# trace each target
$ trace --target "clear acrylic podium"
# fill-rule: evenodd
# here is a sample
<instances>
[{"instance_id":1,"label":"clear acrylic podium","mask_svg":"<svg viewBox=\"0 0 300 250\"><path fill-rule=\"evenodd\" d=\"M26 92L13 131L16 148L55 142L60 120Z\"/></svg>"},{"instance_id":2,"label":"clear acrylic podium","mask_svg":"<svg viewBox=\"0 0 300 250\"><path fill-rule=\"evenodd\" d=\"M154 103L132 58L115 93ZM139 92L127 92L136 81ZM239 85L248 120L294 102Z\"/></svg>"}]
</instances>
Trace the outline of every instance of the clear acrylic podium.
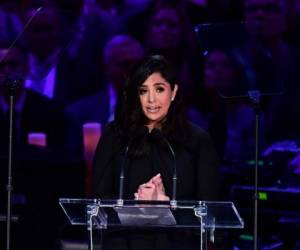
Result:
<instances>
[{"instance_id":1,"label":"clear acrylic podium","mask_svg":"<svg viewBox=\"0 0 300 250\"><path fill-rule=\"evenodd\" d=\"M101 249L102 242L101 233L94 233L98 230L104 230L108 228L120 227L131 228L129 227L140 228L155 228L163 227L171 230L175 228L192 228L199 229L199 249L203 250L206 249L208 237L210 241L214 241L214 231L218 229L243 229L244 223L236 208L232 202L218 202L196 201L177 201L175 205L168 201L147 201L125 200L120 201L116 200L86 199L81 199L61 198L59 201L61 207L72 225L86 225L89 232L89 249Z\"/></svg>"}]
</instances>

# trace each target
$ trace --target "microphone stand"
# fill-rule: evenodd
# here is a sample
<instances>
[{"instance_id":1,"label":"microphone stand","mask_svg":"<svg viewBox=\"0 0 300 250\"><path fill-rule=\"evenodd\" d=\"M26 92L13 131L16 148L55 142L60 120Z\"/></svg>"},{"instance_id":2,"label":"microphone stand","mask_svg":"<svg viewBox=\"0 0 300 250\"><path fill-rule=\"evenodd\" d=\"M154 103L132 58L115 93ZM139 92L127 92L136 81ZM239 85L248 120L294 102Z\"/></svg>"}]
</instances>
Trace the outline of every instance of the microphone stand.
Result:
<instances>
[{"instance_id":1,"label":"microphone stand","mask_svg":"<svg viewBox=\"0 0 300 250\"><path fill-rule=\"evenodd\" d=\"M177 169L175 153L170 143L166 137L158 130L155 130L155 135L160 138L165 142L169 149L172 155L173 159L173 168L172 185L172 196L170 201L170 205L172 209L176 209L177 207L177 202L176 198L177 192Z\"/></svg>"},{"instance_id":2,"label":"microphone stand","mask_svg":"<svg viewBox=\"0 0 300 250\"><path fill-rule=\"evenodd\" d=\"M6 250L10 250L11 236L11 218L12 204L11 197L13 188L12 181L12 169L13 147L13 136L14 108L13 110L14 104L15 90L16 90L18 83L19 85L19 80L14 79L16 80L11 80L8 82L9 96L9 141L8 162L8 166L7 187L6 185L7 193L7 214L6 219L7 223L6 232Z\"/></svg>"},{"instance_id":3,"label":"microphone stand","mask_svg":"<svg viewBox=\"0 0 300 250\"><path fill-rule=\"evenodd\" d=\"M117 205L119 206L123 206L124 204L123 196L124 190L124 185L125 173L125 169L127 160L127 156L129 148L129 144L128 144L125 150L124 156L125 158L123 164L121 166L119 181L119 196L117 201Z\"/></svg>"},{"instance_id":4,"label":"microphone stand","mask_svg":"<svg viewBox=\"0 0 300 250\"><path fill-rule=\"evenodd\" d=\"M12 166L13 132L13 111L15 92L16 88L19 84L20 83L20 79L10 79L7 81L9 92L9 140L8 171L8 181L6 189L7 189L7 214L6 241L6 250L10 250L11 236L11 209L12 211L11 205L12 207L11 200L11 194L13 189L12 182ZM28 21L26 22L22 31L13 42L10 48L12 48L19 39L20 39L24 32L29 26L34 18L43 8L44 7L38 7ZM3 59L2 57L1 60Z\"/></svg>"},{"instance_id":5,"label":"microphone stand","mask_svg":"<svg viewBox=\"0 0 300 250\"><path fill-rule=\"evenodd\" d=\"M124 193L124 187L125 173L126 167L128 160L128 153L132 143L135 138L141 135L147 131L146 127L144 127L138 131L137 132L129 141L125 149L124 156L124 160L122 163L120 171L119 184L119 190L117 202L117 206L123 207L122 206L124 205L124 201L123 197Z\"/></svg>"},{"instance_id":6,"label":"microphone stand","mask_svg":"<svg viewBox=\"0 0 300 250\"><path fill-rule=\"evenodd\" d=\"M253 248L254 250L258 250L258 177L259 145L259 131L260 113L261 109L260 104L261 94L259 90L249 90L247 95L237 96L231 96L231 97L223 95L220 91L219 95L223 98L225 99L242 98L249 98L252 104L255 115L255 159L254 180L254 184L253 205L254 210L253 223Z\"/></svg>"},{"instance_id":7,"label":"microphone stand","mask_svg":"<svg viewBox=\"0 0 300 250\"><path fill-rule=\"evenodd\" d=\"M248 91L248 94L253 106L255 114L255 161L254 182L254 193L253 197L254 201L254 211L253 232L254 236L253 249L256 250L258 249L258 168L259 148L259 131L260 111L260 98L261 96L259 91L257 90L253 90L255 91Z\"/></svg>"},{"instance_id":8,"label":"microphone stand","mask_svg":"<svg viewBox=\"0 0 300 250\"><path fill-rule=\"evenodd\" d=\"M171 207L172 209L176 209L177 207L177 202L176 198L177 190L177 171L176 160L175 153L171 145L168 140L164 137L163 138L164 140L168 146L173 157L174 164L173 169L172 186L172 198L170 202Z\"/></svg>"}]
</instances>

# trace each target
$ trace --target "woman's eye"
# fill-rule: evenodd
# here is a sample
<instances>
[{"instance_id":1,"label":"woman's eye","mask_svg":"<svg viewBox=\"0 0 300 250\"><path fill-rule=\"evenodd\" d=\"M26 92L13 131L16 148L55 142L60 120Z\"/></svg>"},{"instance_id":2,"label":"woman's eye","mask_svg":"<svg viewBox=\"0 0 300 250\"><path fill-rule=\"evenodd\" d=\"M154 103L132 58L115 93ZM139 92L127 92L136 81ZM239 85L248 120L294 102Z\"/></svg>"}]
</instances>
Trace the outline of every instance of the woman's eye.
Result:
<instances>
[{"instance_id":1,"label":"woman's eye","mask_svg":"<svg viewBox=\"0 0 300 250\"><path fill-rule=\"evenodd\" d=\"M143 95L148 91L146 89L139 89L139 95Z\"/></svg>"},{"instance_id":2,"label":"woman's eye","mask_svg":"<svg viewBox=\"0 0 300 250\"><path fill-rule=\"evenodd\" d=\"M159 93L163 92L165 89L162 87L158 87L157 89L156 87L156 92Z\"/></svg>"}]
</instances>

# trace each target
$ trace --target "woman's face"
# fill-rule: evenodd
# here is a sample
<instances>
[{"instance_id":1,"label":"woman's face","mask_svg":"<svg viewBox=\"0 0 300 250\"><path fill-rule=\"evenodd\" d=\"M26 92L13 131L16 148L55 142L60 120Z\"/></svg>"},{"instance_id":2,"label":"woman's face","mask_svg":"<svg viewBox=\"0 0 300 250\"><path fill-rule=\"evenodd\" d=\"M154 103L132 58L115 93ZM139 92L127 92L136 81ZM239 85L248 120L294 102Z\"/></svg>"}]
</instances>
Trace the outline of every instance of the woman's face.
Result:
<instances>
[{"instance_id":1,"label":"woman's face","mask_svg":"<svg viewBox=\"0 0 300 250\"><path fill-rule=\"evenodd\" d=\"M165 118L167 114L172 101L175 98L178 86L176 84L172 91L170 84L162 77L160 73L152 73L146 80L139 88L139 96L142 109L144 114L149 121L148 126L151 129L158 127L160 122Z\"/></svg>"}]
</instances>

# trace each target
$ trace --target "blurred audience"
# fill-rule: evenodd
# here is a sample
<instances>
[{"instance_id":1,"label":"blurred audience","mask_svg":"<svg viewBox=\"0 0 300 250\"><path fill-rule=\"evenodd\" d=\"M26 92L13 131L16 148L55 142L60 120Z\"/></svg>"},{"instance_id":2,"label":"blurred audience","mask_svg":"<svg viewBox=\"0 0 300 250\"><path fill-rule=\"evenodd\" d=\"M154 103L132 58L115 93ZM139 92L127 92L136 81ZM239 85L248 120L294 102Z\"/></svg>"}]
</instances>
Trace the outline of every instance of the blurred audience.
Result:
<instances>
[{"instance_id":1,"label":"blurred audience","mask_svg":"<svg viewBox=\"0 0 300 250\"><path fill-rule=\"evenodd\" d=\"M61 108L47 98L31 90L25 88L23 80L29 69L28 60L28 56L25 50L19 46L10 47L12 43L8 43L3 41L0 44L0 76L0 132L2 140L1 141L1 149L2 153L8 151L9 111L9 85L14 81L18 83L15 89L13 138L15 143L14 145L19 150L28 145L28 134L33 132L38 133L42 133L46 134L47 148L60 148L63 144L64 127L63 122L63 115L61 112Z\"/></svg>"},{"instance_id":2,"label":"blurred audience","mask_svg":"<svg viewBox=\"0 0 300 250\"><path fill-rule=\"evenodd\" d=\"M269 143L275 140L282 139L299 130L299 117L290 114L296 114L298 109L295 105L291 105L291 100L295 101L298 97L297 77L298 78L297 68L299 64L298 54L298 49L291 46L284 39L284 33L287 28L287 2L284 0L245 0L245 18L249 39L245 44L236 54L236 59L244 69L247 78L248 90L259 90L262 95L268 95L267 97L262 96L262 107L267 115L267 136ZM293 112L285 112L289 110Z\"/></svg>"},{"instance_id":3,"label":"blurred audience","mask_svg":"<svg viewBox=\"0 0 300 250\"><path fill-rule=\"evenodd\" d=\"M66 52L63 42L61 22L61 13L53 6L48 6L38 9L35 7L29 6L25 12L25 20L32 19L25 32L26 43L29 49L29 69L28 76L25 83L26 87L59 103L64 104L71 102L80 97L84 94L83 77L82 73L77 62L71 58Z\"/></svg>"},{"instance_id":4,"label":"blurred audience","mask_svg":"<svg viewBox=\"0 0 300 250\"><path fill-rule=\"evenodd\" d=\"M290 0L288 1L287 2L287 25L288 25L285 36L288 41L292 44L296 46L299 46L300 38L300 30L299 26L300 20L300 1L298 0Z\"/></svg>"},{"instance_id":5,"label":"blurred audience","mask_svg":"<svg viewBox=\"0 0 300 250\"><path fill-rule=\"evenodd\" d=\"M17 38L17 36L21 34L23 28L23 24L20 18L20 10L18 7L18 1L12 1L4 0L0 2L0 37L1 39L12 40Z\"/></svg>"},{"instance_id":6,"label":"blurred audience","mask_svg":"<svg viewBox=\"0 0 300 250\"><path fill-rule=\"evenodd\" d=\"M62 19L62 25L64 32L64 40L67 45L66 49L69 56L75 60L80 65L80 69L85 77L86 90L91 94L100 86L99 81L101 79L101 75L97 66L101 57L102 50L104 45L111 35L110 30L108 27L108 23L104 23L98 16L94 14L89 7L93 3L85 4L83 0L53 0L57 8L60 10ZM93 4L91 8L96 8Z\"/></svg>"},{"instance_id":7,"label":"blurred audience","mask_svg":"<svg viewBox=\"0 0 300 250\"><path fill-rule=\"evenodd\" d=\"M93 95L89 96L67 106L65 110L67 123L68 124L67 129L66 142L67 146L70 150L82 153L83 147L83 140L82 127L84 123L96 122L101 124L103 129L108 121L112 121L114 118L115 105L119 94L124 88L127 74L134 65L144 57L144 50L138 41L128 35L115 35L106 45L104 49L103 66L105 74L106 88L102 89Z\"/></svg>"},{"instance_id":8,"label":"blurred audience","mask_svg":"<svg viewBox=\"0 0 300 250\"><path fill-rule=\"evenodd\" d=\"M94 0L88 1L78 0L74 1L64 0L61 1L55 0L56 4L62 12L63 24L64 30L66 30L64 37L68 45L67 50L69 55L76 60L84 77L85 88L83 90L84 95L90 95L99 90L99 88L103 87L102 80L102 72L100 71L98 66L101 62L104 45L115 35L124 31L124 23L128 16L137 11L137 9L130 5L123 3L123 1L98 1Z\"/></svg>"},{"instance_id":9,"label":"blurred audience","mask_svg":"<svg viewBox=\"0 0 300 250\"><path fill-rule=\"evenodd\" d=\"M164 56L173 64L173 68L178 72L178 80L180 84L187 101L189 101L194 85L197 68L197 43L193 28L187 14L186 5L184 1L176 0L177 1L163 0L159 0L152 3L147 10L134 18L129 23L129 30L142 41L146 49L146 54L160 54Z\"/></svg>"},{"instance_id":10,"label":"blurred audience","mask_svg":"<svg viewBox=\"0 0 300 250\"><path fill-rule=\"evenodd\" d=\"M254 109L247 97L242 95L245 82L245 78L242 70L231 55L221 50L212 50L206 55L203 68L202 81L198 86L197 94L198 98L195 107L188 110L188 115L190 119L209 132L213 139L223 162L227 164L243 164L248 160L253 158L254 152L254 133L255 122Z\"/></svg>"},{"instance_id":11,"label":"blurred audience","mask_svg":"<svg viewBox=\"0 0 300 250\"><path fill-rule=\"evenodd\" d=\"M105 27L108 30L105 32L109 32L114 35L116 32L120 32L120 29L124 28L124 21L131 16L141 11L148 6L147 1L139 1L135 2L120 0L95 0L93 6L91 3L85 11L90 14L95 14L102 20L104 24L111 24L109 28Z\"/></svg>"}]
</instances>

